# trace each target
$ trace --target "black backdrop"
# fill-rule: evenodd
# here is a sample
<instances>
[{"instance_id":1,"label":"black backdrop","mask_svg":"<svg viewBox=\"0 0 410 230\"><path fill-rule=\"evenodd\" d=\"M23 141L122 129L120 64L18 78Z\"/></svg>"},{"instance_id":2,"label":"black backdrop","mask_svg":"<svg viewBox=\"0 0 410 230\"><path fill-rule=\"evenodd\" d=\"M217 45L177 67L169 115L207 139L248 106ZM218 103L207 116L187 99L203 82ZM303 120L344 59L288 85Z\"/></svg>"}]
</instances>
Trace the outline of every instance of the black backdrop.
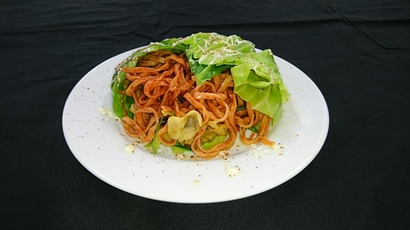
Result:
<instances>
[{"instance_id":1,"label":"black backdrop","mask_svg":"<svg viewBox=\"0 0 410 230\"><path fill-rule=\"evenodd\" d=\"M0 96L0 135L1 151L0 192L1 196L0 229L7 229L242 229L410 229L410 147L409 143L410 79L410 2L379 0L355 1L290 0L220 1L168 1L58 0L18 1L0 0ZM66 144L62 131L62 112L65 101L72 88L88 71L106 59L130 49L169 37L185 36L200 31L236 34L255 43L259 49L271 48L274 53L300 68L315 82L324 95L329 107L330 125L328 137L320 153L308 167L291 180L271 190L245 199L213 204L181 204L156 201L132 195L110 186L89 173L74 157Z\"/></svg>"}]
</instances>

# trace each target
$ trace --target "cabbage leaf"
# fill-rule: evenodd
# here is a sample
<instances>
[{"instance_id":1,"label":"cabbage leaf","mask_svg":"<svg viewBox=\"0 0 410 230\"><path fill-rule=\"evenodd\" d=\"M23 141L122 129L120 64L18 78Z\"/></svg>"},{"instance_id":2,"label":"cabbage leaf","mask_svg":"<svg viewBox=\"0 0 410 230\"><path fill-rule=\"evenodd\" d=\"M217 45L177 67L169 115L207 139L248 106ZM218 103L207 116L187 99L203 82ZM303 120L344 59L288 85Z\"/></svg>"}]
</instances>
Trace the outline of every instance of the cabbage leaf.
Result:
<instances>
[{"instance_id":1,"label":"cabbage leaf","mask_svg":"<svg viewBox=\"0 0 410 230\"><path fill-rule=\"evenodd\" d=\"M195 76L196 82L199 85L211 79L225 70L230 69L233 79L235 87L234 92L240 97L251 104L253 109L257 110L269 116L273 119L273 125L277 122L281 116L283 103L287 101L289 95L281 77L279 70L275 62L273 52L269 49L261 51L257 50L252 42L243 39L236 35L227 36L214 33L198 33L182 38L171 38L158 42L154 42L136 51L120 65L113 78L112 90L115 98L115 93L123 79L121 75L121 67L129 64L137 63L138 59L145 54L159 50L169 50L175 52L185 52L191 69Z\"/></svg>"}]
</instances>

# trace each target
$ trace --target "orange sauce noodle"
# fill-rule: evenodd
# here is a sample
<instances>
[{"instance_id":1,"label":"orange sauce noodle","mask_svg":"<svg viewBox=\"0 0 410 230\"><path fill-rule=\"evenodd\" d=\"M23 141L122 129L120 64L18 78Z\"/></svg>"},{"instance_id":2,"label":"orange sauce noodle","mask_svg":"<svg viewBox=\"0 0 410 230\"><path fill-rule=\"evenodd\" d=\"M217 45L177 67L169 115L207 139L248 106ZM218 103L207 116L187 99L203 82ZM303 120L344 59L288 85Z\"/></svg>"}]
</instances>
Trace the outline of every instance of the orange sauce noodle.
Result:
<instances>
[{"instance_id":1,"label":"orange sauce noodle","mask_svg":"<svg viewBox=\"0 0 410 230\"><path fill-rule=\"evenodd\" d=\"M222 151L230 149L239 135L240 140L245 146L260 142L271 147L275 143L266 138L271 122L271 117L252 109L251 105L244 101L233 92L234 84L232 77L228 70L200 85L196 84L194 75L190 70L188 62L184 54L177 54L163 50L144 55L138 62L137 67L123 67L122 71L126 73L126 90L122 93L133 98L135 102L129 110L135 114L133 118L126 116L122 117L122 122L124 130L128 136L140 139L144 142L152 142L158 127L158 138L164 146L174 146L178 140L171 139L167 134L168 125L166 123L160 124L160 117L166 114L171 114L178 117L182 117L190 111L195 110L201 114L203 120L202 125L189 146L197 157L210 159L215 157ZM201 136L207 131L209 121L217 122L226 126L228 134L226 140L209 149L202 148ZM259 125L259 132L250 132L248 128Z\"/></svg>"}]
</instances>

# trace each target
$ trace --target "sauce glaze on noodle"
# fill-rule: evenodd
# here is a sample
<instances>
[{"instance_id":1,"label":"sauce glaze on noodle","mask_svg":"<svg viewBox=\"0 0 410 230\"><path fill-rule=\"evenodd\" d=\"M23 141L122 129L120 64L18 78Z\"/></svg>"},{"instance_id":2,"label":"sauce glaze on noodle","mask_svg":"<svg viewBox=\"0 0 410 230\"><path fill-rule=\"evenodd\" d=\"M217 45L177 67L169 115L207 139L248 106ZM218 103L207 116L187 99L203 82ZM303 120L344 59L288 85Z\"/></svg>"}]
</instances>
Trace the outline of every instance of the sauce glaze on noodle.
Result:
<instances>
[{"instance_id":1,"label":"sauce glaze on noodle","mask_svg":"<svg viewBox=\"0 0 410 230\"><path fill-rule=\"evenodd\" d=\"M165 146L171 146L176 144L178 140L169 138L167 120L170 115L180 117L184 117L190 110L195 110L201 114L203 120L202 125L189 143L185 143L194 153L198 158L214 158L222 151L227 150L232 147L238 135L241 142L247 146L259 142L273 147L274 143L266 138L271 124L271 118L261 112L254 110L250 104L244 101L234 93L234 84L229 69L200 85L196 84L194 75L190 70L188 62L184 54L176 54L169 51L160 50L143 56L138 62L136 67L123 67L122 71L126 73L126 78L123 82L125 90L119 93L134 98L134 103L130 109L134 114L133 118L126 116L122 117L122 123L125 131L128 136L140 139L145 142L151 142L154 138L158 129L158 140ZM209 149L203 147L203 134L216 124L226 126L227 138ZM249 128L258 126L258 132L250 131ZM163 115L162 124L160 121Z\"/></svg>"}]
</instances>

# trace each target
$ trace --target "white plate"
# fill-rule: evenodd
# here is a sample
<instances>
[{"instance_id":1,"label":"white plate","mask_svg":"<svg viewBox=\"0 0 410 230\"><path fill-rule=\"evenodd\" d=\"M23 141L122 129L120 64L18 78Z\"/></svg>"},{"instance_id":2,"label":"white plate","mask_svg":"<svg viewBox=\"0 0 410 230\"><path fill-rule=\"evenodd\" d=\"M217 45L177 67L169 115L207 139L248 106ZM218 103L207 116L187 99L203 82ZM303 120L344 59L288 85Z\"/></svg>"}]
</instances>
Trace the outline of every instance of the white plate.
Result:
<instances>
[{"instance_id":1,"label":"white plate","mask_svg":"<svg viewBox=\"0 0 410 230\"><path fill-rule=\"evenodd\" d=\"M88 73L79 81L70 94L64 107L62 124L65 137L69 147L79 162L93 174L110 185L127 192L143 197L163 201L185 203L205 203L227 201L251 196L271 189L289 180L301 171L313 160L320 150L326 138L329 125L329 116L325 99L317 87L308 76L291 64L279 57L275 58L286 86L291 95L289 100L284 106L283 116L275 128L270 131L269 138L277 143L277 147L273 150L263 146L246 147L239 144L232 149L231 154L226 161L219 157L211 160L183 161L177 160L166 154L153 155L142 148L137 147L133 154L128 154L124 151L124 147L132 142L124 133L120 122L109 116L100 113L99 109L104 108L112 112L112 101L110 87L111 80L115 67L135 50L131 50L111 58L97 66ZM239 167L241 171L235 176L228 176L225 170L227 164L233 167Z\"/></svg>"}]
</instances>

